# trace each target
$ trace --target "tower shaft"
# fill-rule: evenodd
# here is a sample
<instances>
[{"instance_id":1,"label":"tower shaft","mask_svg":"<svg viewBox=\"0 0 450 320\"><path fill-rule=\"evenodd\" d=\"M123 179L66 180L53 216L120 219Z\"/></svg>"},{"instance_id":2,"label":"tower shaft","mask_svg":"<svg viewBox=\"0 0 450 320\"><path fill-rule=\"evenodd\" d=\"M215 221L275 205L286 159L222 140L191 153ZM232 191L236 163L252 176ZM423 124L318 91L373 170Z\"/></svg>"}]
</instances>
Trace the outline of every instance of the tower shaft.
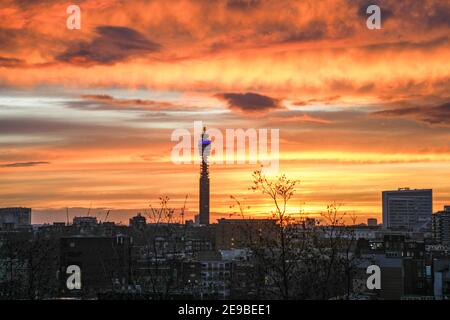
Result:
<instances>
[{"instance_id":1,"label":"tower shaft","mask_svg":"<svg viewBox=\"0 0 450 320\"><path fill-rule=\"evenodd\" d=\"M201 155L202 159L200 176L199 183L200 190L199 191L200 196L199 199L199 223L203 225L209 225L210 221L210 191L209 168L208 159L211 141L208 139L204 129L202 136L201 143Z\"/></svg>"}]
</instances>

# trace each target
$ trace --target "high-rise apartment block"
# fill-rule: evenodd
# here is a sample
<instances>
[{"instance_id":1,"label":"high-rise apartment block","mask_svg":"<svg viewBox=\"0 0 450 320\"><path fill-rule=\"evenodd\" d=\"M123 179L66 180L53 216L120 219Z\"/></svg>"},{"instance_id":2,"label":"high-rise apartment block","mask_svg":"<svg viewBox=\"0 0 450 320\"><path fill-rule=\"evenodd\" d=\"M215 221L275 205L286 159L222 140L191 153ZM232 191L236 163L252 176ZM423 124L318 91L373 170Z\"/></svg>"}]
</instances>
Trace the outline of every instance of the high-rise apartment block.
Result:
<instances>
[{"instance_id":1,"label":"high-rise apartment block","mask_svg":"<svg viewBox=\"0 0 450 320\"><path fill-rule=\"evenodd\" d=\"M382 191L383 227L387 229L401 229L416 232L431 232L431 222L433 209L432 202L432 189L419 189L399 188L401 189L390 191Z\"/></svg>"}]
</instances>

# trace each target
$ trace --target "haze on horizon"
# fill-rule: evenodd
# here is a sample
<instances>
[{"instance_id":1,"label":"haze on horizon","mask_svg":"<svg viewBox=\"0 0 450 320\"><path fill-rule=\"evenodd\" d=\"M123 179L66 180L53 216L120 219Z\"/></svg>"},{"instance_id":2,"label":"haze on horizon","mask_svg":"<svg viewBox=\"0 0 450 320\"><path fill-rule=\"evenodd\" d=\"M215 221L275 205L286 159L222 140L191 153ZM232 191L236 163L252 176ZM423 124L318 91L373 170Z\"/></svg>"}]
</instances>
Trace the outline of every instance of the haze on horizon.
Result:
<instances>
[{"instance_id":1,"label":"haze on horizon","mask_svg":"<svg viewBox=\"0 0 450 320\"><path fill-rule=\"evenodd\" d=\"M450 202L450 3L444 0L376 1L382 9L382 30L367 30L365 9L372 1L361 0L287 1L280 0L154 1L85 0L77 2L81 8L82 30L67 30L66 2L4 0L0 5L0 207L29 206L53 219L54 208L83 207L139 210L157 204L159 195L169 195L173 207L181 207L188 193L188 212L195 213L198 207L198 165L174 165L169 158L174 143L170 141L171 132L178 128L192 129L195 120L220 130L242 128L280 128L280 172L300 181L291 212L303 211L314 215L324 210L329 202L342 203L342 210L354 213L362 223L368 217L381 217L381 191L403 187L434 189L434 212ZM230 194L245 200L255 217L269 212L270 204L248 189L255 165L215 165L211 167L211 212L226 217L232 212ZM126 221L125 215L113 219Z\"/></svg>"}]
</instances>

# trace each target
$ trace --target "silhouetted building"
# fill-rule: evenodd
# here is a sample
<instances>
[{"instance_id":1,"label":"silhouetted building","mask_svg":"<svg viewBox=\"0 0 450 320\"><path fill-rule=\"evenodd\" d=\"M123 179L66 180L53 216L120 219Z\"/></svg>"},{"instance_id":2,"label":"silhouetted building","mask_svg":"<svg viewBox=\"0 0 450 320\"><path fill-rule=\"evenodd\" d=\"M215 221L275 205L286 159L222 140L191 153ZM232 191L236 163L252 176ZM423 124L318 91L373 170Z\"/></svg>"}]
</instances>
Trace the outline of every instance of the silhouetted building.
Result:
<instances>
[{"instance_id":1,"label":"silhouetted building","mask_svg":"<svg viewBox=\"0 0 450 320\"><path fill-rule=\"evenodd\" d=\"M389 229L401 229L418 232L431 232L432 206L432 189L416 189L412 190L408 188L402 188L392 191L383 191L382 194L383 218L383 227Z\"/></svg>"},{"instance_id":2,"label":"silhouetted building","mask_svg":"<svg viewBox=\"0 0 450 320\"><path fill-rule=\"evenodd\" d=\"M438 212L433 215L432 232L434 240L438 243L444 245L450 245L450 206L445 206L443 211Z\"/></svg>"},{"instance_id":3,"label":"silhouetted building","mask_svg":"<svg viewBox=\"0 0 450 320\"><path fill-rule=\"evenodd\" d=\"M441 259L433 259L433 272L434 270L433 279L434 277L433 286L434 296L436 300L446 300L450 299L450 258L446 257L448 258Z\"/></svg>"},{"instance_id":4,"label":"silhouetted building","mask_svg":"<svg viewBox=\"0 0 450 320\"><path fill-rule=\"evenodd\" d=\"M199 142L199 150L201 158L201 171L200 178L199 217L199 223L202 225L208 225L210 222L210 188L209 171L208 158L210 154L211 141L206 133L206 128L204 128L201 138Z\"/></svg>"},{"instance_id":5,"label":"silhouetted building","mask_svg":"<svg viewBox=\"0 0 450 320\"><path fill-rule=\"evenodd\" d=\"M276 237L277 233L276 224L276 220L270 219L222 219L224 218L218 220L218 224L216 226L215 235L216 249L221 250L228 250L236 248L242 248L251 246L263 238L267 241Z\"/></svg>"},{"instance_id":6,"label":"silhouetted building","mask_svg":"<svg viewBox=\"0 0 450 320\"><path fill-rule=\"evenodd\" d=\"M238 299L242 300L257 299L258 288L262 288L267 280L262 274L256 271L256 267L252 252L250 249L245 248L241 249L220 250L223 261L229 261L232 267L231 274L231 299Z\"/></svg>"},{"instance_id":7,"label":"silhouetted building","mask_svg":"<svg viewBox=\"0 0 450 320\"><path fill-rule=\"evenodd\" d=\"M358 241L359 253L363 253L360 257L361 261L365 260L370 262L364 268L372 264L379 266L381 270L381 289L374 291L368 290L383 299L416 299L431 296L432 292L432 286L431 273L427 275L427 263L428 263L424 241L413 239L405 233L398 232L392 233L379 235L383 238L371 239L363 239ZM368 279L366 274L365 279Z\"/></svg>"},{"instance_id":8,"label":"silhouetted building","mask_svg":"<svg viewBox=\"0 0 450 320\"><path fill-rule=\"evenodd\" d=\"M405 281L403 263L403 259L400 257L395 257L377 256L375 264L379 266L381 270L381 290L380 295L382 299L393 300L399 300L405 293L404 287Z\"/></svg>"},{"instance_id":9,"label":"silhouetted building","mask_svg":"<svg viewBox=\"0 0 450 320\"><path fill-rule=\"evenodd\" d=\"M99 229L99 225L96 217L92 216L84 216L82 217L74 217L73 219L72 228L74 228L78 234L83 235L91 235L98 234Z\"/></svg>"},{"instance_id":10,"label":"silhouetted building","mask_svg":"<svg viewBox=\"0 0 450 320\"><path fill-rule=\"evenodd\" d=\"M232 263L231 261L223 260L220 252L214 251L198 252L197 258L200 263L201 269L201 299L225 299L229 298L231 291Z\"/></svg>"},{"instance_id":11,"label":"silhouetted building","mask_svg":"<svg viewBox=\"0 0 450 320\"><path fill-rule=\"evenodd\" d=\"M96 226L98 223L97 218L93 216L86 216L84 217L74 217L73 220L73 225L78 226Z\"/></svg>"},{"instance_id":12,"label":"silhouetted building","mask_svg":"<svg viewBox=\"0 0 450 320\"><path fill-rule=\"evenodd\" d=\"M378 225L377 220L376 218L368 218L367 221L367 225L370 227L376 227Z\"/></svg>"},{"instance_id":13,"label":"silhouetted building","mask_svg":"<svg viewBox=\"0 0 450 320\"><path fill-rule=\"evenodd\" d=\"M147 223L146 222L146 218L139 213L137 216L130 218L129 223L130 227L142 230L144 229Z\"/></svg>"},{"instance_id":14,"label":"silhouetted building","mask_svg":"<svg viewBox=\"0 0 450 320\"><path fill-rule=\"evenodd\" d=\"M22 227L26 227L31 225L31 208L26 208L18 207L16 208L0 208L0 229L14 229Z\"/></svg>"},{"instance_id":15,"label":"silhouetted building","mask_svg":"<svg viewBox=\"0 0 450 320\"><path fill-rule=\"evenodd\" d=\"M130 268L131 238L124 235L118 235L114 237L92 236L80 236L64 237L60 239L60 270L61 290L64 295L80 295L84 297L94 297L100 292L105 291L122 289L128 286L130 275ZM69 291L66 286L67 275L66 274L67 266L75 265L81 268L81 291Z\"/></svg>"}]
</instances>

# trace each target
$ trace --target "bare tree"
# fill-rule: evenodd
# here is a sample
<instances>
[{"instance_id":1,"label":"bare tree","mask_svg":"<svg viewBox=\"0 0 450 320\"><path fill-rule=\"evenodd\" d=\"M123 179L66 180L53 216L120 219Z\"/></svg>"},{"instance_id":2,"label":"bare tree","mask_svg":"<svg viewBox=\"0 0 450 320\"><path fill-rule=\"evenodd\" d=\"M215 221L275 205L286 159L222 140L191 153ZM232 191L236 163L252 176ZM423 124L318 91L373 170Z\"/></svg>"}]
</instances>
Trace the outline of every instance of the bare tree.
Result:
<instances>
[{"instance_id":1,"label":"bare tree","mask_svg":"<svg viewBox=\"0 0 450 320\"><path fill-rule=\"evenodd\" d=\"M181 242L185 239L185 226L180 224L184 218L186 207L186 200L182 209L177 210L169 206L169 197L165 196L161 196L157 207L150 205L149 210L145 213L146 217L149 222L146 229L140 231L143 245L139 254L145 260L146 272L134 280L143 284L145 290L150 292L156 298L164 299L169 297L173 293L181 292L183 288L177 287L177 268L183 259L180 253L185 243Z\"/></svg>"},{"instance_id":2,"label":"bare tree","mask_svg":"<svg viewBox=\"0 0 450 320\"><path fill-rule=\"evenodd\" d=\"M328 204L326 212L321 214L324 225L318 219L310 219L302 215L292 214L289 208L289 202L295 194L299 180L292 180L283 175L271 180L262 174L261 170L255 170L253 174L253 186L249 189L267 196L274 206L271 215L275 223L273 228L256 234L250 225L243 231L246 235L246 246L252 251L255 271L252 275L259 279L264 279L260 284L258 291L261 298L302 299L326 299L345 294L349 297L351 292L351 273L353 266L353 257L352 250L355 243L352 228L345 226L346 213L340 213L338 204ZM242 218L248 216L244 206L236 197L232 196Z\"/></svg>"}]
</instances>

